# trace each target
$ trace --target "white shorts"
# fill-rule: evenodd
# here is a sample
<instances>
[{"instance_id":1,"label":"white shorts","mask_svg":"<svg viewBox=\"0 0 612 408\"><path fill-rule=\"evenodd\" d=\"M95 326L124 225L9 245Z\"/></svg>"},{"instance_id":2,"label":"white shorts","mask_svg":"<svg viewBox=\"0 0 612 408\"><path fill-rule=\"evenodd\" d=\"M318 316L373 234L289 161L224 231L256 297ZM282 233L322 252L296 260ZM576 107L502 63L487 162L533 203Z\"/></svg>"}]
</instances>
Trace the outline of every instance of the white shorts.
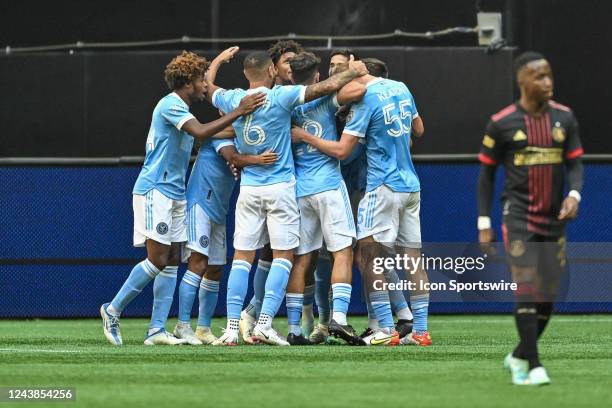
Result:
<instances>
[{"instance_id":1,"label":"white shorts","mask_svg":"<svg viewBox=\"0 0 612 408\"><path fill-rule=\"evenodd\" d=\"M355 225L350 205L350 200L343 181L341 185L337 190L330 190L298 198L298 204L300 212L300 245L296 251L299 256L321 248L324 239L328 252L335 252L352 245L356 237Z\"/></svg>"},{"instance_id":2,"label":"white shorts","mask_svg":"<svg viewBox=\"0 0 612 408\"><path fill-rule=\"evenodd\" d=\"M421 248L420 217L420 192L405 193L393 191L384 184L371 191L366 193L359 203L357 233L358 240L372 235L375 241L389 247L397 246L411 248Z\"/></svg>"},{"instance_id":3,"label":"white shorts","mask_svg":"<svg viewBox=\"0 0 612 408\"><path fill-rule=\"evenodd\" d=\"M186 204L186 200L174 200L167 197L156 189L152 189L144 195L133 194L134 227L133 240L134 246L139 247L145 246L146 239L151 239L162 244L169 245L175 242L184 242L187 240L186 229L186 218L185 214Z\"/></svg>"},{"instance_id":4,"label":"white shorts","mask_svg":"<svg viewBox=\"0 0 612 408\"><path fill-rule=\"evenodd\" d=\"M295 181L291 181L264 186L241 186L239 196L236 204L235 221L234 248L240 250L255 250L261 248L269 241L272 249L287 250L297 248L299 244L299 215L295 192Z\"/></svg>"},{"instance_id":5,"label":"white shorts","mask_svg":"<svg viewBox=\"0 0 612 408\"><path fill-rule=\"evenodd\" d=\"M208 257L208 265L226 265L226 225L213 222L200 205L195 204L187 210L187 240L183 250L183 262L187 262L192 251L199 253Z\"/></svg>"}]
</instances>

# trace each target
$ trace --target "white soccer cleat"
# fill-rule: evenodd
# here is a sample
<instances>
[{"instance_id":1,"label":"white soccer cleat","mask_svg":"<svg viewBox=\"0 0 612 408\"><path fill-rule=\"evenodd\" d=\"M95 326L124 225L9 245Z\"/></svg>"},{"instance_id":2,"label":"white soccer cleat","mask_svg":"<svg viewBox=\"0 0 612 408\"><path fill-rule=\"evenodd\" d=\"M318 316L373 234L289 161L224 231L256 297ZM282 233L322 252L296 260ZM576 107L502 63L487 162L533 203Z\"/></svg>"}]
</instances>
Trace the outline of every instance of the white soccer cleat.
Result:
<instances>
[{"instance_id":1,"label":"white soccer cleat","mask_svg":"<svg viewBox=\"0 0 612 408\"><path fill-rule=\"evenodd\" d=\"M529 370L529 365L528 360L520 359L512 356L512 353L509 353L504 359L504 368L508 369L511 374L512 378L512 383L516 385L526 385L526 381L528 380Z\"/></svg>"},{"instance_id":2,"label":"white soccer cleat","mask_svg":"<svg viewBox=\"0 0 612 408\"><path fill-rule=\"evenodd\" d=\"M213 334L210 328L198 327L197 327L195 332L195 336L203 343L201 344L210 345L215 342L218 338Z\"/></svg>"},{"instance_id":3,"label":"white soccer cleat","mask_svg":"<svg viewBox=\"0 0 612 408\"><path fill-rule=\"evenodd\" d=\"M115 316L108 313L106 309L110 303L106 303L100 306L100 314L102 318L103 322L103 329L105 336L109 342L113 345L118 346L122 346L122 339L120 329L119 316Z\"/></svg>"},{"instance_id":4,"label":"white soccer cleat","mask_svg":"<svg viewBox=\"0 0 612 408\"><path fill-rule=\"evenodd\" d=\"M224 331L223 335L211 343L214 346L237 346L239 341L238 336L238 332L228 330L224 330Z\"/></svg>"},{"instance_id":5,"label":"white soccer cleat","mask_svg":"<svg viewBox=\"0 0 612 408\"><path fill-rule=\"evenodd\" d=\"M390 333L386 333L385 331L378 329L380 330L376 330L371 334L363 338L363 340L367 346L383 346L381 345L395 346L400 344L399 334L394 330Z\"/></svg>"},{"instance_id":6,"label":"white soccer cleat","mask_svg":"<svg viewBox=\"0 0 612 408\"><path fill-rule=\"evenodd\" d=\"M178 322L175 327L173 332L175 337L186 340L187 344L192 345L203 345L202 341L200 341L194 332L190 324L185 324Z\"/></svg>"},{"instance_id":7,"label":"white soccer cleat","mask_svg":"<svg viewBox=\"0 0 612 408\"><path fill-rule=\"evenodd\" d=\"M551 383L550 379L545 368L541 366L530 370L526 381L523 385L535 385L533 386L547 385Z\"/></svg>"},{"instance_id":8,"label":"white soccer cleat","mask_svg":"<svg viewBox=\"0 0 612 408\"><path fill-rule=\"evenodd\" d=\"M291 345L284 339L271 327L264 327L260 325L256 325L253 331L253 338L259 341L270 345L285 346Z\"/></svg>"},{"instance_id":9,"label":"white soccer cleat","mask_svg":"<svg viewBox=\"0 0 612 408\"><path fill-rule=\"evenodd\" d=\"M184 339L180 339L176 337L172 334L167 332L163 327L156 332L150 335L145 336L144 345L150 346L155 345L178 345L187 344L187 341Z\"/></svg>"},{"instance_id":10,"label":"white soccer cleat","mask_svg":"<svg viewBox=\"0 0 612 408\"><path fill-rule=\"evenodd\" d=\"M240 315L239 325L239 329L241 336L243 340L246 344L254 344L254 341L252 340L253 334L253 328L255 327L256 321L253 317L243 310Z\"/></svg>"},{"instance_id":11,"label":"white soccer cleat","mask_svg":"<svg viewBox=\"0 0 612 408\"><path fill-rule=\"evenodd\" d=\"M312 343L317 344L325 343L325 342L329 336L329 332L328 327L327 325L319 324L317 324L317 325L311 333L309 337L309 339Z\"/></svg>"}]
</instances>

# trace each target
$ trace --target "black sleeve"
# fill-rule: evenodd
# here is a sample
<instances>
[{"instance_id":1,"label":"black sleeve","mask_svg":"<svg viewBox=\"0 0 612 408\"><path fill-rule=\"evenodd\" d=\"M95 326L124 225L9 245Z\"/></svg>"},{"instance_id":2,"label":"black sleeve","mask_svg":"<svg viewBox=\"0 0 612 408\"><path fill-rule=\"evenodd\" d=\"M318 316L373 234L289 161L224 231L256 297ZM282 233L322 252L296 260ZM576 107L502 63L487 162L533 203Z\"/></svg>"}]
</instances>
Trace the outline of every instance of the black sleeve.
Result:
<instances>
[{"instance_id":1,"label":"black sleeve","mask_svg":"<svg viewBox=\"0 0 612 408\"><path fill-rule=\"evenodd\" d=\"M582 159L578 157L572 160L566 161L567 177L569 190L575 190L581 192L583 185L584 174L584 170L582 162Z\"/></svg>"},{"instance_id":2,"label":"black sleeve","mask_svg":"<svg viewBox=\"0 0 612 408\"><path fill-rule=\"evenodd\" d=\"M501 137L501 132L496 122L490 121L487 126L482 142L479 155L479 160L482 164L495 166L501 162L503 158L503 141Z\"/></svg>"},{"instance_id":3,"label":"black sleeve","mask_svg":"<svg viewBox=\"0 0 612 408\"><path fill-rule=\"evenodd\" d=\"M478 212L479 216L490 216L491 212L492 200L496 170L496 166L481 164L478 188Z\"/></svg>"},{"instance_id":4,"label":"black sleeve","mask_svg":"<svg viewBox=\"0 0 612 408\"><path fill-rule=\"evenodd\" d=\"M566 161L570 161L581 157L584 153L582 146L581 141L579 134L579 125L575 117L572 112L567 131L567 135L564 146L564 157Z\"/></svg>"}]
</instances>

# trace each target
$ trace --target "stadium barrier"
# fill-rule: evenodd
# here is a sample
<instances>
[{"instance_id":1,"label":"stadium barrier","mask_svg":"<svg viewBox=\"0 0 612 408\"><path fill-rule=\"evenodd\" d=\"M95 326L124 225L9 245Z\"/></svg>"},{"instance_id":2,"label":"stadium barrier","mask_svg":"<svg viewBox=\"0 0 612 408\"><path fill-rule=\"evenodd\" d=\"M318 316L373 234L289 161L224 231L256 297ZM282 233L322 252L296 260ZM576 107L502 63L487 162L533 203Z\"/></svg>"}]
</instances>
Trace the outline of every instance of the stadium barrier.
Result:
<instances>
[{"instance_id":1,"label":"stadium barrier","mask_svg":"<svg viewBox=\"0 0 612 408\"><path fill-rule=\"evenodd\" d=\"M111 299L136 263L144 258L145 250L132 247L132 212L130 195L143 158L95 159L39 159L0 159L0 193L3 198L0 214L4 227L4 238L0 250L0 318L69 317L92 317L97 315L100 303ZM424 242L473 242L477 241L476 220L476 193L479 165L468 155L441 158L425 156L415 157L416 166L422 185L421 223ZM612 163L607 156L590 156L585 166L585 184L579 218L568 226L568 239L574 242L612 242L612 207L608 196L612 183ZM491 302L431 303L432 313L456 313L505 312L511 310L511 304ZM602 301L565 303L558 306L560 312L612 312L612 302ZM147 288L125 311L125 316L149 316L152 303L152 290ZM350 313L363 315L366 311L361 294L359 275L355 273ZM234 226L235 189L228 219L228 247L230 260L233 251L231 244ZM225 315L225 291L228 268L226 267L215 315ZM499 232L500 201L496 199L493 220ZM496 198L501 190L501 170L498 175ZM176 296L171 315L177 314ZM179 270L179 278L185 270L184 264Z\"/></svg>"}]
</instances>

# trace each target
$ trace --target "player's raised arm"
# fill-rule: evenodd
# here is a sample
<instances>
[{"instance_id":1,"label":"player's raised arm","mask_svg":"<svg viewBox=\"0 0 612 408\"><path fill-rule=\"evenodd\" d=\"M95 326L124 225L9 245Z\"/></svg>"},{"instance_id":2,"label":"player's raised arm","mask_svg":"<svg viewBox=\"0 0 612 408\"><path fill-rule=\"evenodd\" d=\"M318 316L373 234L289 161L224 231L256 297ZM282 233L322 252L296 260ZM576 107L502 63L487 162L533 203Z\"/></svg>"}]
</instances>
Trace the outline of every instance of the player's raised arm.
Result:
<instances>
[{"instance_id":1,"label":"player's raised arm","mask_svg":"<svg viewBox=\"0 0 612 408\"><path fill-rule=\"evenodd\" d=\"M199 138L209 138L219 133L241 116L246 115L251 113L265 102L266 95L262 93L256 93L244 97L237 108L227 114L216 120L205 124L200 123L197 119L193 118L187 121L182 128L184 130L194 137Z\"/></svg>"},{"instance_id":2,"label":"player's raised arm","mask_svg":"<svg viewBox=\"0 0 612 408\"><path fill-rule=\"evenodd\" d=\"M207 100L212 103L212 97L214 93L219 87L215 83L216 77L219 69L224 63L229 63L232 58L237 54L239 50L239 46L232 46L219 54L211 63L206 73L207 92L206 95Z\"/></svg>"},{"instance_id":3,"label":"player's raised arm","mask_svg":"<svg viewBox=\"0 0 612 408\"><path fill-rule=\"evenodd\" d=\"M368 74L367 68L363 62L354 60L353 56L350 57L348 69L340 73L333 75L326 80L318 83L307 86L305 92L304 101L307 102L335 92L354 79L354 78Z\"/></svg>"}]
</instances>

